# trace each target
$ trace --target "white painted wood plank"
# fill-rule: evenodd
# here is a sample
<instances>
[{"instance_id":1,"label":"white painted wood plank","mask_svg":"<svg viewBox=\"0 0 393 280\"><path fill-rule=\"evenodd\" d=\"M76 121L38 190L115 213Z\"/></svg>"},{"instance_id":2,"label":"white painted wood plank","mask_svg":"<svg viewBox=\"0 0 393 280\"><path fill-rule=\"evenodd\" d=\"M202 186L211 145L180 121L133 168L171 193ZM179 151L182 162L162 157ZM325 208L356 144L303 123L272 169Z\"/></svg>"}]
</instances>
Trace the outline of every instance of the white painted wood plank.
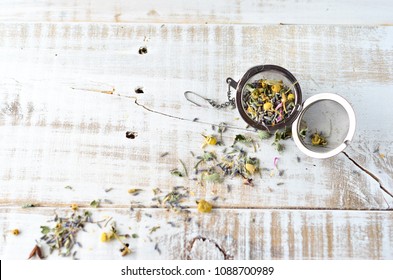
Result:
<instances>
[{"instance_id":1,"label":"white painted wood plank","mask_svg":"<svg viewBox=\"0 0 393 280\"><path fill-rule=\"evenodd\" d=\"M188 217L157 209L141 209L130 212L126 209L119 210L107 209L93 209L93 219L98 220L110 216L116 222L118 230L124 234L138 233L139 238L129 239L130 247L134 252L124 259L220 259L224 258L245 259L393 259L393 233L392 212L344 211L258 210L246 210L214 209L210 214L201 214L192 209ZM35 239L41 238L40 225L52 225L46 221L53 218L55 212L64 216L64 210L49 208L26 209L8 208L0 210L0 227L3 233L3 241L0 246L0 255L2 259L26 259L35 244ZM78 233L77 240L84 246L77 249L77 257L83 259L121 259L119 251L121 245L116 240L106 243L100 242L100 234L109 229L102 229L95 225L86 225L86 232ZM17 227L22 233L14 237L9 231ZM154 226L161 226L150 235L149 230ZM58 259L57 253L53 253L48 259ZM153 248L155 248L156 243L162 254ZM173 226L167 223L173 221ZM43 248L47 255L47 248ZM190 218L189 222L184 221Z\"/></svg>"},{"instance_id":2,"label":"white painted wood plank","mask_svg":"<svg viewBox=\"0 0 393 280\"><path fill-rule=\"evenodd\" d=\"M358 133L352 145L350 156L356 158L371 157L370 166L380 161L373 172L380 177L386 188L391 189L392 158L388 149L392 140L386 129L386 123L378 121L368 108L369 104L387 106L392 86L389 76L393 75L392 28L388 27L266 26L186 26L87 24L1 24L0 28L1 96L1 149L2 205L21 205L30 201L46 205L67 205L73 201L86 205L93 199L110 199L120 207L127 207L132 199L126 192L130 187L140 187L146 190L137 198L144 204L151 203L151 189L158 186L166 191L179 184L186 184L195 192L197 198L221 196L217 203L220 207L253 207L260 208L277 207L373 209L384 209L393 201L387 196L385 200L377 182L359 169L343 155L325 161L313 160L302 156L290 140L285 151L281 156L272 148L269 141L260 144L258 155L267 171L255 182L257 187L250 189L243 187L239 181L234 182L233 192L227 193L225 185L203 189L190 182L174 179L168 171L178 165L178 159L184 160L190 167L193 163L189 150L200 154L201 132L211 133L210 125L179 120L150 112L135 104L134 100L101 93L115 89L114 93L136 97L139 103L166 114L191 120L196 117L207 123L226 122L241 128L245 127L235 111L218 111L194 106L183 99L183 91L191 89L215 99L225 100L225 77L239 78L248 67L262 63L275 63L288 68L298 77L306 97L321 91L334 91L344 96L353 104L358 116ZM370 149L379 142L386 155L384 161L363 151L364 147ZM280 156L279 167L285 171L284 176L270 176L274 156ZM124 138L127 130L139 131L139 137L134 141ZM239 130L230 130L224 139L228 143ZM136 86L144 86L145 94L138 95L133 92ZM138 55L138 48L147 45L147 55ZM388 110L381 110L383 119L390 120ZM103 189L114 186L115 192L106 194ZM370 93L376 91L380 99L370 99ZM63 188L67 185L74 186L75 193ZM171 153L167 158L160 159L161 152ZM265 37L254 37L255 33L263 33ZM295 159L298 155L302 159L299 165Z\"/></svg>"},{"instance_id":3,"label":"white painted wood plank","mask_svg":"<svg viewBox=\"0 0 393 280\"><path fill-rule=\"evenodd\" d=\"M372 1L368 0L358 1L351 0L343 1L336 0L332 1L303 0L295 1L291 0L279 1L270 0L256 1L225 0L213 1L206 0L190 1L155 1L151 0L139 1L106 1L102 0L96 1L88 0L72 1L62 0L58 1L42 0L35 1L21 0L14 1L8 0L0 2L0 21L65 22L128 22L151 23L172 23L215 24L219 23L242 24L277 24L281 23L290 24L376 24L389 25L393 23L391 14L392 2L387 0L379 1Z\"/></svg>"}]
</instances>

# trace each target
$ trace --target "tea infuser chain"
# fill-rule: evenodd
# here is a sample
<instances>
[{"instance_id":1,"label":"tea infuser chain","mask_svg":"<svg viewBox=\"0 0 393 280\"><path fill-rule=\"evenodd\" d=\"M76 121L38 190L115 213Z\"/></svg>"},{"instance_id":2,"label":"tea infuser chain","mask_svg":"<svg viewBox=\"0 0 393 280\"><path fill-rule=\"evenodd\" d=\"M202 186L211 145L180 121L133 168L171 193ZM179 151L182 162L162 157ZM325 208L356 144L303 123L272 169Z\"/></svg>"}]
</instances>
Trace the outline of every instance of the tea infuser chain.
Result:
<instances>
[{"instance_id":1,"label":"tea infuser chain","mask_svg":"<svg viewBox=\"0 0 393 280\"><path fill-rule=\"evenodd\" d=\"M199 107L201 106L201 105L194 101L190 99L188 95L191 94L201 98L206 101L213 107L217 109L222 109L232 106L232 108L235 108L235 98L232 98L231 95L230 87L230 83L228 83L228 88L227 95L228 101L220 104L212 99L204 97L203 96L192 91L185 91L184 94L185 98L190 102L194 104Z\"/></svg>"}]
</instances>

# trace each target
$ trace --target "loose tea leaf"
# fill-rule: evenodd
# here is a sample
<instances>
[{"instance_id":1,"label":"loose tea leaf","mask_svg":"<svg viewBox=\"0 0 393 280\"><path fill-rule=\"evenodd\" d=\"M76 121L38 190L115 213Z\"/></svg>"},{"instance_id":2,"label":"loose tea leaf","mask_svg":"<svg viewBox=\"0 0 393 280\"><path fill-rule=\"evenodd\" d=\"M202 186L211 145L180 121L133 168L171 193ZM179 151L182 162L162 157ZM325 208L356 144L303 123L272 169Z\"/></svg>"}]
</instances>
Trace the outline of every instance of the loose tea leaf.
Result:
<instances>
[{"instance_id":1,"label":"loose tea leaf","mask_svg":"<svg viewBox=\"0 0 393 280\"><path fill-rule=\"evenodd\" d=\"M322 136L322 132L320 133L319 133L316 131L311 137L311 144L314 146L326 146L327 144L327 142L324 136Z\"/></svg>"},{"instance_id":2,"label":"loose tea leaf","mask_svg":"<svg viewBox=\"0 0 393 280\"><path fill-rule=\"evenodd\" d=\"M43 235L41 239L50 249L50 253L57 250L60 256L73 256L73 248L76 243L77 245L76 237L77 239L77 233L84 228L85 224L91 222L91 212L86 211L81 214L74 210L70 216L62 217L55 215L53 222L55 223L53 227L45 226L41 226L41 232Z\"/></svg>"},{"instance_id":3,"label":"loose tea leaf","mask_svg":"<svg viewBox=\"0 0 393 280\"><path fill-rule=\"evenodd\" d=\"M188 198L189 196L189 191L187 188L183 187L177 187L167 194L162 198L156 197L157 201L158 201L159 205L174 211L175 212L179 212L184 211L186 207L181 205L184 199Z\"/></svg>"},{"instance_id":4,"label":"loose tea leaf","mask_svg":"<svg viewBox=\"0 0 393 280\"><path fill-rule=\"evenodd\" d=\"M272 135L267 131L263 130L259 130L258 133L258 137L262 140L269 139Z\"/></svg>"},{"instance_id":5,"label":"loose tea leaf","mask_svg":"<svg viewBox=\"0 0 393 280\"><path fill-rule=\"evenodd\" d=\"M100 238L101 242L108 242L112 240L112 239L116 239L117 241L121 243L122 247L120 250L121 256L125 256L133 252L130 250L129 245L128 243L124 243L121 238L127 238L131 237L127 234L123 235L119 234L117 229L116 227L116 223L114 222L113 221L109 232L102 232Z\"/></svg>"},{"instance_id":6,"label":"loose tea leaf","mask_svg":"<svg viewBox=\"0 0 393 280\"><path fill-rule=\"evenodd\" d=\"M284 84L282 80L274 80L260 79L246 85L243 91L242 100L243 107L247 115L253 120L258 123L262 123L265 125L273 126L281 122L290 116L295 107L295 96L291 89L294 85L289 86Z\"/></svg>"},{"instance_id":7,"label":"loose tea leaf","mask_svg":"<svg viewBox=\"0 0 393 280\"><path fill-rule=\"evenodd\" d=\"M156 231L161 227L159 226L156 226L152 227L149 231L150 234L154 233Z\"/></svg>"},{"instance_id":8,"label":"loose tea leaf","mask_svg":"<svg viewBox=\"0 0 393 280\"><path fill-rule=\"evenodd\" d=\"M184 174L180 171L177 169L173 169L169 172L173 175L179 177L184 177Z\"/></svg>"},{"instance_id":9,"label":"loose tea leaf","mask_svg":"<svg viewBox=\"0 0 393 280\"><path fill-rule=\"evenodd\" d=\"M218 183L222 182L222 179L219 173L215 172L209 173L208 171L202 174L202 179L207 181L210 182L214 183Z\"/></svg>"},{"instance_id":10,"label":"loose tea leaf","mask_svg":"<svg viewBox=\"0 0 393 280\"><path fill-rule=\"evenodd\" d=\"M39 227L41 228L41 233L45 235L46 234L47 234L52 230L47 226L43 226Z\"/></svg>"},{"instance_id":11,"label":"loose tea leaf","mask_svg":"<svg viewBox=\"0 0 393 280\"><path fill-rule=\"evenodd\" d=\"M181 160L178 161L181 163L181 164L183 168L184 172L184 173L186 176L187 178L188 176L188 171L183 161Z\"/></svg>"},{"instance_id":12,"label":"loose tea leaf","mask_svg":"<svg viewBox=\"0 0 393 280\"><path fill-rule=\"evenodd\" d=\"M133 195L137 195L142 191L144 191L142 189L132 188L134 189L130 189L129 188L128 193Z\"/></svg>"},{"instance_id":13,"label":"loose tea leaf","mask_svg":"<svg viewBox=\"0 0 393 280\"><path fill-rule=\"evenodd\" d=\"M96 208L98 208L100 205L100 200L94 200L90 202L90 206Z\"/></svg>"},{"instance_id":14,"label":"loose tea leaf","mask_svg":"<svg viewBox=\"0 0 393 280\"><path fill-rule=\"evenodd\" d=\"M233 145L235 145L237 143L242 143L248 146L254 145L253 144L253 139L249 137L245 137L244 135L238 134L237 136L236 134Z\"/></svg>"}]
</instances>

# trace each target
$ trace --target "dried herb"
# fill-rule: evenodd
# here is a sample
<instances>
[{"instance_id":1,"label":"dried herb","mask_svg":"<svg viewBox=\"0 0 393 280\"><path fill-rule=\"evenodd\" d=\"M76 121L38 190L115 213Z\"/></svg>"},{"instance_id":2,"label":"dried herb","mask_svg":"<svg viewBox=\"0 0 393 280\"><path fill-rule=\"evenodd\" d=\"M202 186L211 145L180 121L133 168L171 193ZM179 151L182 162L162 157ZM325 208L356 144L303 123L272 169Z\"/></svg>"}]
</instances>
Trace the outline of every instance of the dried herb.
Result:
<instances>
[{"instance_id":1,"label":"dried herb","mask_svg":"<svg viewBox=\"0 0 393 280\"><path fill-rule=\"evenodd\" d=\"M292 136L292 131L290 127L287 127L282 130L278 130L276 131L274 137L275 135L275 141L286 140L291 138Z\"/></svg>"},{"instance_id":2,"label":"dried herb","mask_svg":"<svg viewBox=\"0 0 393 280\"><path fill-rule=\"evenodd\" d=\"M133 195L135 196L137 195L142 191L144 191L142 189L132 188L134 189L130 189L129 188L128 193Z\"/></svg>"},{"instance_id":3,"label":"dried herb","mask_svg":"<svg viewBox=\"0 0 393 280\"><path fill-rule=\"evenodd\" d=\"M113 188L108 188L104 190L106 193L107 193L113 190Z\"/></svg>"},{"instance_id":4,"label":"dried herb","mask_svg":"<svg viewBox=\"0 0 393 280\"><path fill-rule=\"evenodd\" d=\"M199 212L203 213L207 213L211 212L212 208L213 208L212 204L203 199L200 199L202 200L197 201L197 208Z\"/></svg>"},{"instance_id":5,"label":"dried herb","mask_svg":"<svg viewBox=\"0 0 393 280\"><path fill-rule=\"evenodd\" d=\"M277 166L279 158L277 157L276 156L273 160L273 164L275 168L279 168Z\"/></svg>"},{"instance_id":6,"label":"dried herb","mask_svg":"<svg viewBox=\"0 0 393 280\"><path fill-rule=\"evenodd\" d=\"M53 220L54 224L54 227L45 226L41 226L41 232L43 235L41 239L50 249L50 254L57 249L60 256L75 256L73 253L73 246L79 243L76 241L77 233L81 230L83 230L86 224L91 222L91 212L86 211L81 214L74 210L70 216L62 217L55 216Z\"/></svg>"},{"instance_id":7,"label":"dried herb","mask_svg":"<svg viewBox=\"0 0 393 280\"><path fill-rule=\"evenodd\" d=\"M160 227L161 226L155 226L151 228L150 227L149 233L151 234L158 230Z\"/></svg>"},{"instance_id":8,"label":"dried herb","mask_svg":"<svg viewBox=\"0 0 393 280\"><path fill-rule=\"evenodd\" d=\"M202 134L203 138L204 136L204 141L202 145L202 148L204 148L209 145L217 145L218 142L216 136L212 135L210 135L206 136Z\"/></svg>"},{"instance_id":9,"label":"dried herb","mask_svg":"<svg viewBox=\"0 0 393 280\"><path fill-rule=\"evenodd\" d=\"M291 138L292 137L292 133L291 128L287 128L287 127L282 130L277 130L274 135L274 141L271 145L275 146L276 150L280 152L284 150L284 145L279 142L282 140L286 140Z\"/></svg>"},{"instance_id":10,"label":"dried herb","mask_svg":"<svg viewBox=\"0 0 393 280\"><path fill-rule=\"evenodd\" d=\"M163 152L165 153L160 154L161 159L162 158L168 155L170 153L166 152Z\"/></svg>"},{"instance_id":11,"label":"dried herb","mask_svg":"<svg viewBox=\"0 0 393 280\"><path fill-rule=\"evenodd\" d=\"M272 145L275 146L275 147L278 152L282 152L284 149L284 147L281 143L277 142L273 142Z\"/></svg>"},{"instance_id":12,"label":"dried herb","mask_svg":"<svg viewBox=\"0 0 393 280\"><path fill-rule=\"evenodd\" d=\"M176 227L176 224L173 222L170 221L167 223L173 227Z\"/></svg>"},{"instance_id":13,"label":"dried herb","mask_svg":"<svg viewBox=\"0 0 393 280\"><path fill-rule=\"evenodd\" d=\"M253 175L260 171L259 162L258 158L253 157L249 157L245 150L234 147L232 151L229 152L224 155L221 161L218 165L224 173L224 175L228 175L232 177L239 176L243 178L248 178Z\"/></svg>"},{"instance_id":14,"label":"dried herb","mask_svg":"<svg viewBox=\"0 0 393 280\"><path fill-rule=\"evenodd\" d=\"M216 172L211 170L209 171L204 171L201 176L202 180L204 180L208 182L215 183L221 183L223 180L218 172Z\"/></svg>"},{"instance_id":15,"label":"dried herb","mask_svg":"<svg viewBox=\"0 0 393 280\"><path fill-rule=\"evenodd\" d=\"M325 138L322 134L322 133L323 132L319 133L316 131L311 137L311 144L314 146L326 146L327 144L327 142Z\"/></svg>"},{"instance_id":16,"label":"dried herb","mask_svg":"<svg viewBox=\"0 0 393 280\"><path fill-rule=\"evenodd\" d=\"M100 200L94 200L90 202L90 206L94 208L98 208L100 205Z\"/></svg>"},{"instance_id":17,"label":"dried herb","mask_svg":"<svg viewBox=\"0 0 393 280\"><path fill-rule=\"evenodd\" d=\"M120 242L122 246L120 250L121 255L124 256L128 255L128 254L132 253L131 249L129 248L129 244L122 241L121 238L127 238L130 236L126 234L124 235L119 234L117 228L116 229L116 224L114 221L112 224L109 232L102 232L100 238L101 242L108 242L112 240L113 239L115 239Z\"/></svg>"},{"instance_id":18,"label":"dried herb","mask_svg":"<svg viewBox=\"0 0 393 280\"><path fill-rule=\"evenodd\" d=\"M161 251L158 246L158 243L156 243L154 248L161 256Z\"/></svg>"},{"instance_id":19,"label":"dried herb","mask_svg":"<svg viewBox=\"0 0 393 280\"><path fill-rule=\"evenodd\" d=\"M181 204L185 199L189 197L189 191L187 188L183 187L177 187L167 194L162 198L157 198L159 205L164 207L175 212L179 212L184 211L187 207L181 205Z\"/></svg>"},{"instance_id":20,"label":"dried herb","mask_svg":"<svg viewBox=\"0 0 393 280\"><path fill-rule=\"evenodd\" d=\"M210 152L204 151L204 154L201 156L197 156L198 161L195 165L194 168L196 172L196 174L198 174L199 166L201 165L205 165L210 163L211 162L215 162L217 159L217 157L215 153L214 152Z\"/></svg>"},{"instance_id":21,"label":"dried herb","mask_svg":"<svg viewBox=\"0 0 393 280\"><path fill-rule=\"evenodd\" d=\"M247 146L252 146L254 143L253 139L250 137L246 137L243 135L239 134L235 136L234 142L232 146L236 144L237 143L241 143L246 145Z\"/></svg>"},{"instance_id":22,"label":"dried herb","mask_svg":"<svg viewBox=\"0 0 393 280\"><path fill-rule=\"evenodd\" d=\"M154 188L153 191L154 195L156 195L162 192L160 188L156 187L158 188Z\"/></svg>"},{"instance_id":23,"label":"dried herb","mask_svg":"<svg viewBox=\"0 0 393 280\"><path fill-rule=\"evenodd\" d=\"M260 79L246 85L243 91L242 100L243 107L249 117L256 122L272 126L278 124L287 118L291 114L295 107L295 96L290 87L279 80L274 80Z\"/></svg>"},{"instance_id":24,"label":"dried herb","mask_svg":"<svg viewBox=\"0 0 393 280\"><path fill-rule=\"evenodd\" d=\"M171 172L170 173L175 176L180 177L184 177L184 174L182 172L177 169L173 169L169 171Z\"/></svg>"},{"instance_id":25,"label":"dried herb","mask_svg":"<svg viewBox=\"0 0 393 280\"><path fill-rule=\"evenodd\" d=\"M66 188L65 189L73 190L73 187L68 185L64 187Z\"/></svg>"},{"instance_id":26,"label":"dried herb","mask_svg":"<svg viewBox=\"0 0 393 280\"><path fill-rule=\"evenodd\" d=\"M139 238L138 234L135 234L135 233L130 236L135 239L135 238Z\"/></svg>"},{"instance_id":27,"label":"dried herb","mask_svg":"<svg viewBox=\"0 0 393 280\"><path fill-rule=\"evenodd\" d=\"M258 133L258 137L262 140L268 139L273 135L271 134L267 131L263 130L259 130Z\"/></svg>"},{"instance_id":28,"label":"dried herb","mask_svg":"<svg viewBox=\"0 0 393 280\"><path fill-rule=\"evenodd\" d=\"M308 128L307 127L302 129L301 129L299 133L299 136L303 139L307 138L306 137L307 132Z\"/></svg>"},{"instance_id":29,"label":"dried herb","mask_svg":"<svg viewBox=\"0 0 393 280\"><path fill-rule=\"evenodd\" d=\"M46 234L47 234L52 230L47 226L43 226L39 227L41 228L41 233L45 235Z\"/></svg>"},{"instance_id":30,"label":"dried herb","mask_svg":"<svg viewBox=\"0 0 393 280\"><path fill-rule=\"evenodd\" d=\"M178 161L181 163L181 164L183 168L184 172L184 173L186 176L187 178L188 176L188 171L183 161L181 160Z\"/></svg>"}]
</instances>

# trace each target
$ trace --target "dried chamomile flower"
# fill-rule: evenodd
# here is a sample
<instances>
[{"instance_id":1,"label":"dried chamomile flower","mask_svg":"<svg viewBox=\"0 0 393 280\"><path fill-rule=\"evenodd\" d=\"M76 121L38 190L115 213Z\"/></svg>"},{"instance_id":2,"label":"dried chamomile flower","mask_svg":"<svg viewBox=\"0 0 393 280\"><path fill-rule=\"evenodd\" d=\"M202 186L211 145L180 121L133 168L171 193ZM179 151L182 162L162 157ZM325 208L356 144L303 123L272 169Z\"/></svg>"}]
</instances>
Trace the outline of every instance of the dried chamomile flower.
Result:
<instances>
[{"instance_id":1,"label":"dried chamomile flower","mask_svg":"<svg viewBox=\"0 0 393 280\"><path fill-rule=\"evenodd\" d=\"M204 138L204 143L202 144L202 148L204 148L208 145L216 145L217 143L217 138L215 136L209 135L208 136L202 135Z\"/></svg>"},{"instance_id":2,"label":"dried chamomile flower","mask_svg":"<svg viewBox=\"0 0 393 280\"><path fill-rule=\"evenodd\" d=\"M202 199L197 202L197 208L199 212L203 213L207 213L211 212L213 206L210 203L203 199Z\"/></svg>"},{"instance_id":3,"label":"dried chamomile flower","mask_svg":"<svg viewBox=\"0 0 393 280\"><path fill-rule=\"evenodd\" d=\"M250 163L246 163L245 166L245 168L249 174L253 175L255 173L256 169L257 169L255 165Z\"/></svg>"},{"instance_id":4,"label":"dried chamomile flower","mask_svg":"<svg viewBox=\"0 0 393 280\"><path fill-rule=\"evenodd\" d=\"M101 242L105 242L109 241L108 234L106 232L102 232L104 233L101 233L101 237L100 238Z\"/></svg>"},{"instance_id":5,"label":"dried chamomile flower","mask_svg":"<svg viewBox=\"0 0 393 280\"><path fill-rule=\"evenodd\" d=\"M327 145L327 141L326 141L325 137L322 136L322 133L315 132L311 137L311 144L314 146L325 146Z\"/></svg>"}]
</instances>

